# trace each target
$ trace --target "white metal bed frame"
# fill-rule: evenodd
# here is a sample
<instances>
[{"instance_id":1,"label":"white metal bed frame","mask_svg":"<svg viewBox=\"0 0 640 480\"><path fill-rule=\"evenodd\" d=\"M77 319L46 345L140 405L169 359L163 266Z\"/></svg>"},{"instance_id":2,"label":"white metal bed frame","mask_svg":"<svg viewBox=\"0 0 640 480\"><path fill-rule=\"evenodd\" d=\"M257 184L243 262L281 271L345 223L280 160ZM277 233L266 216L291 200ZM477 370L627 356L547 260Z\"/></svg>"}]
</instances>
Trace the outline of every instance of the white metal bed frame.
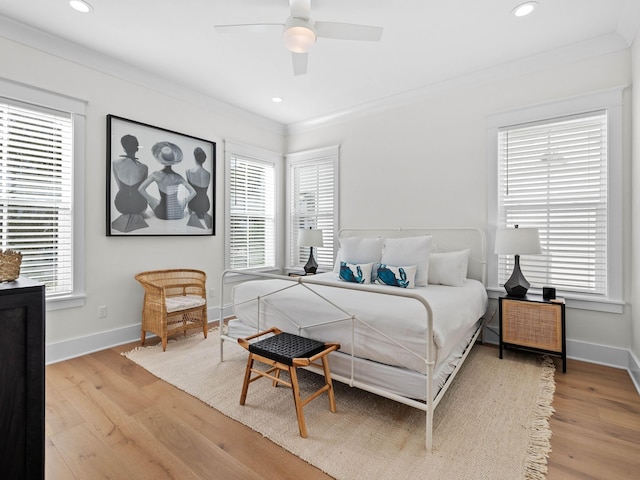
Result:
<instances>
[{"instance_id":1,"label":"white metal bed frame","mask_svg":"<svg viewBox=\"0 0 640 480\"><path fill-rule=\"evenodd\" d=\"M426 415L426 449L431 452L433 445L433 417L434 411L448 389L485 325L482 318L479 323L455 368L434 397L434 378L435 352L430 341L433 337L433 314L429 303L419 295L410 290L400 289L379 289L374 286L355 284L346 282L339 284L323 281L310 277L294 277L256 272L249 273L245 270L225 270L221 277L221 298L225 299L224 292L227 276L235 274L250 275L255 278L270 278L289 281L291 285L262 296L266 297L284 289L300 286L309 290L344 313L346 317L321 323L325 324L346 321L351 322L352 345L355 345L355 327L357 323L373 330L398 346L423 360L426 367L426 402L402 396L356 379L354 373L354 348L351 349L351 376L347 377L331 372L333 379L424 411ZM427 319L426 354L422 357L324 297L313 289L313 285L356 290L388 295L405 297L418 302L424 307ZM346 229L340 231L340 238L351 236L370 237L381 236L387 238L407 237L427 234L432 235L432 251L454 251L470 248L469 264L467 276L481 281L486 286L486 241L484 232L478 228L455 227L450 228L400 229ZM237 338L227 335L224 328L219 328L220 362L224 361L224 341L237 342ZM302 326L296 323L294 319L289 319L302 335L302 330L322 325L318 324ZM220 302L220 319L224 319L225 306ZM260 305L263 299L258 297L258 319L260 319ZM258 324L258 332L262 327Z\"/></svg>"}]
</instances>

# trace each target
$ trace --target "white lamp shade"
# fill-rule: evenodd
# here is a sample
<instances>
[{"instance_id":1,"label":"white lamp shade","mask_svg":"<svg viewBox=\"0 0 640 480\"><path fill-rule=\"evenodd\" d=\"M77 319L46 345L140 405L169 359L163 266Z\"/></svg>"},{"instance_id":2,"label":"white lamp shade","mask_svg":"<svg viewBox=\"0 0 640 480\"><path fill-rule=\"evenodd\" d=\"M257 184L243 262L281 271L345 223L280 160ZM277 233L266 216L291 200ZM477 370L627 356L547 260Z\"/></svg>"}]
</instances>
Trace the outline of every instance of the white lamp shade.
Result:
<instances>
[{"instance_id":1,"label":"white lamp shade","mask_svg":"<svg viewBox=\"0 0 640 480\"><path fill-rule=\"evenodd\" d=\"M509 228L507 229L500 229L496 230L495 249L495 254L515 254L519 255L536 254L541 254L541 247L539 237L539 233L537 228Z\"/></svg>"},{"instance_id":2,"label":"white lamp shade","mask_svg":"<svg viewBox=\"0 0 640 480\"><path fill-rule=\"evenodd\" d=\"M323 234L322 230L312 229L300 229L298 236L298 246L323 247Z\"/></svg>"}]
</instances>

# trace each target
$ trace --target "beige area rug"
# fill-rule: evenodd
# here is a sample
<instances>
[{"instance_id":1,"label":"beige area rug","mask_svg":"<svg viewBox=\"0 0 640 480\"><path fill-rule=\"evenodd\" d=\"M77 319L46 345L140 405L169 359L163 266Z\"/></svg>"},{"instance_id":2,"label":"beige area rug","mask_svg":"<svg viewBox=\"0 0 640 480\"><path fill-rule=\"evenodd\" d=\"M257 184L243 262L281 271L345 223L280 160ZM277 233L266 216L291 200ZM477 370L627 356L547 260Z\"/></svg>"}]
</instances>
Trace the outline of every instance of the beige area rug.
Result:
<instances>
[{"instance_id":1,"label":"beige area rug","mask_svg":"<svg viewBox=\"0 0 640 480\"><path fill-rule=\"evenodd\" d=\"M240 406L239 401L247 353L239 346L225 341L225 362L219 363L218 331L212 330L207 340L200 334L170 342L165 353L159 345L135 349L123 354L163 380L194 396L228 416L246 425L337 479L393 479L504 480L545 479L551 434L547 419L554 413L551 405L555 388L553 361L507 351L503 360L499 360L497 349L476 345L434 414L434 450L429 454L425 448L425 413L393 401L335 382L338 413L330 413L326 394L316 399L304 408L308 432L307 440L299 436L291 391L286 388L273 388L265 378L251 384L245 406ZM322 379L318 375L300 370L301 389Z\"/></svg>"}]
</instances>

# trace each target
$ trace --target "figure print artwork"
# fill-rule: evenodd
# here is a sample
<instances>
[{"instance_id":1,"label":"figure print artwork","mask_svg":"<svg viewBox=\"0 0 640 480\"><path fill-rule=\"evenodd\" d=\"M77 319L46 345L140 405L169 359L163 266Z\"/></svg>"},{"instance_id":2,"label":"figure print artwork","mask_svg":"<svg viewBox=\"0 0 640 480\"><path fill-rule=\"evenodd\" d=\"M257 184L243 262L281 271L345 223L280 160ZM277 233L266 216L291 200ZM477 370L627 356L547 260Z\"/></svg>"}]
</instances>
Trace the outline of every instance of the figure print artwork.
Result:
<instances>
[{"instance_id":1,"label":"figure print artwork","mask_svg":"<svg viewBox=\"0 0 640 480\"><path fill-rule=\"evenodd\" d=\"M112 115L107 115L107 236L181 235L215 235L215 195L216 143Z\"/></svg>"}]
</instances>

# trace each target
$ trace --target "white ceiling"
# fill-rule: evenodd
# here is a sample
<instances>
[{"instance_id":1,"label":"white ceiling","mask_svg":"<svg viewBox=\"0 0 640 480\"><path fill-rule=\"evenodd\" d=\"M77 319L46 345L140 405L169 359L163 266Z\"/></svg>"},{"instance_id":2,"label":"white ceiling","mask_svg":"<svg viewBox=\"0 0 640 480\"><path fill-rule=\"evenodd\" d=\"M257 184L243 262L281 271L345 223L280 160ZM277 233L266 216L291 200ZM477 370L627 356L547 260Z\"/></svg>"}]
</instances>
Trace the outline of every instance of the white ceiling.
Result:
<instances>
[{"instance_id":1,"label":"white ceiling","mask_svg":"<svg viewBox=\"0 0 640 480\"><path fill-rule=\"evenodd\" d=\"M284 23L289 14L289 0L88 0L95 10L89 14L81 14L69 8L67 0L0 0L0 15L7 21L26 25L138 68L164 79L285 125L331 116L436 84L538 55L580 45L596 45L601 39L630 47L640 23L640 0L538 0L539 6L529 17L515 18L510 12L521 0L311 0L311 17L317 21L331 21L383 26L382 42L343 41L321 38L309 52L308 75L293 77L290 55L278 33L232 35L217 33L213 27L218 24L257 23ZM270 100L278 95L285 100L277 105ZM9 36L5 28L0 35Z\"/></svg>"}]
</instances>

